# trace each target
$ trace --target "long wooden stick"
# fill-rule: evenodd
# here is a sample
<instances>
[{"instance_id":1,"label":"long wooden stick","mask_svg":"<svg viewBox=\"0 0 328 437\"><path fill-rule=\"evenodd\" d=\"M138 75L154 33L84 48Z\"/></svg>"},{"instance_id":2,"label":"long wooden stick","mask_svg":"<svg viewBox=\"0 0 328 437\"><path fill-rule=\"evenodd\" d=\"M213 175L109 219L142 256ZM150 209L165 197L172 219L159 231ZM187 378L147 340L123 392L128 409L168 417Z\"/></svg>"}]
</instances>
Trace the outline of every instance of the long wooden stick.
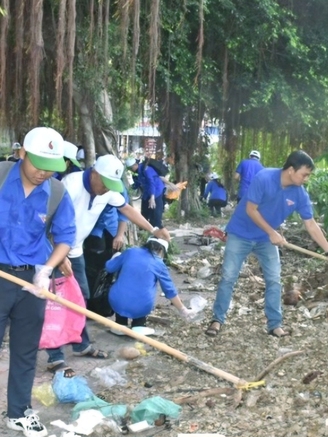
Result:
<instances>
[{"instance_id":1,"label":"long wooden stick","mask_svg":"<svg viewBox=\"0 0 328 437\"><path fill-rule=\"evenodd\" d=\"M238 386L247 384L247 381L241 379L231 374L216 368L182 352L163 343L138 333L124 326L118 324L113 321L99 315L78 305L52 293L46 290L42 290L43 297L53 301L54 301L75 311L108 327L117 329L127 335L145 343L180 360L192 365L202 370L215 376L228 381ZM15 283L26 288L30 288L34 286L28 282L0 270L0 277Z\"/></svg>"},{"instance_id":2,"label":"long wooden stick","mask_svg":"<svg viewBox=\"0 0 328 437\"><path fill-rule=\"evenodd\" d=\"M298 246L290 243L285 243L284 246L285 247L289 249L298 251L305 254L327 261L328 261L328 257L323 255Z\"/></svg>"}]
</instances>

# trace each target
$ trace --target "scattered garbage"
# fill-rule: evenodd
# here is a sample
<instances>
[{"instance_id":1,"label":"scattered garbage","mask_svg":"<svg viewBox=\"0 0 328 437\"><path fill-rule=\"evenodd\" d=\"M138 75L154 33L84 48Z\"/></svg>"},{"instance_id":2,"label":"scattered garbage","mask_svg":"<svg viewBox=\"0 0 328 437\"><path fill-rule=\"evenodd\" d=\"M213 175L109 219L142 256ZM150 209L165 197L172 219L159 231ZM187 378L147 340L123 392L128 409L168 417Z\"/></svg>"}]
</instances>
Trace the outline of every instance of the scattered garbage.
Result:
<instances>
[{"instance_id":1,"label":"scattered garbage","mask_svg":"<svg viewBox=\"0 0 328 437\"><path fill-rule=\"evenodd\" d=\"M64 375L64 371L56 372L52 384L53 390L57 398L60 403L68 403L72 402L75 403L84 401L89 399L93 396L93 392L89 387L86 379L80 376L75 376L71 378L66 378Z\"/></svg>"},{"instance_id":2,"label":"scattered garbage","mask_svg":"<svg viewBox=\"0 0 328 437\"><path fill-rule=\"evenodd\" d=\"M51 425L56 426L69 432L74 434L63 434L67 437L75 436L75 432L77 434L88 435L92 434L95 427L105 419L102 413L96 410L92 410L81 411L81 412L77 420L76 420L71 424L67 424L61 420L56 420L51 422Z\"/></svg>"},{"instance_id":3,"label":"scattered garbage","mask_svg":"<svg viewBox=\"0 0 328 437\"><path fill-rule=\"evenodd\" d=\"M40 385L33 387L32 392L32 396L42 403L44 405L48 407L49 406L55 405L57 402L57 398L53 390L52 385L51 383L44 383Z\"/></svg>"},{"instance_id":4,"label":"scattered garbage","mask_svg":"<svg viewBox=\"0 0 328 437\"><path fill-rule=\"evenodd\" d=\"M206 299L199 295L195 295L197 296L192 297L190 301L190 306L193 311L197 312L197 313L201 311L206 307L207 303L208 303Z\"/></svg>"},{"instance_id":5,"label":"scattered garbage","mask_svg":"<svg viewBox=\"0 0 328 437\"><path fill-rule=\"evenodd\" d=\"M127 381L119 372L108 366L109 367L104 367L102 368L96 367L92 370L91 375L93 377L99 380L100 380L101 384L108 388L112 387L116 385L122 385L122 386L126 385Z\"/></svg>"},{"instance_id":6,"label":"scattered garbage","mask_svg":"<svg viewBox=\"0 0 328 437\"><path fill-rule=\"evenodd\" d=\"M158 419L161 414L163 414L168 417L175 419L179 416L181 410L181 406L176 404L173 402L157 396L150 398L144 400L133 409L131 413L131 419L133 423L141 422L146 420L152 426L157 418Z\"/></svg>"},{"instance_id":7,"label":"scattered garbage","mask_svg":"<svg viewBox=\"0 0 328 437\"><path fill-rule=\"evenodd\" d=\"M118 404L111 404L103 400L96 396L93 396L90 400L78 403L79 404L75 405L72 411L72 419L75 420L79 417L80 412L87 410L96 410L102 413L103 416L107 418L110 417L124 417L127 412L127 406Z\"/></svg>"},{"instance_id":8,"label":"scattered garbage","mask_svg":"<svg viewBox=\"0 0 328 437\"><path fill-rule=\"evenodd\" d=\"M120 357L128 360L132 360L140 356L141 355L139 350L134 347L125 346L125 347L120 348L118 351L118 356L120 356Z\"/></svg>"}]
</instances>

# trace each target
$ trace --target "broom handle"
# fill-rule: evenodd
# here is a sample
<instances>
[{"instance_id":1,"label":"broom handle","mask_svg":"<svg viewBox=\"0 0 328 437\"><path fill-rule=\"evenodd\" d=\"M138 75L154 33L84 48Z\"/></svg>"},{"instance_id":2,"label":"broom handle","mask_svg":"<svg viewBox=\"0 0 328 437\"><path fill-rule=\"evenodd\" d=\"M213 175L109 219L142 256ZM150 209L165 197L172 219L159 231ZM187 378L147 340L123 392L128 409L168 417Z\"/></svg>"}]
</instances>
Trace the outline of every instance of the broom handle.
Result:
<instances>
[{"instance_id":1,"label":"broom handle","mask_svg":"<svg viewBox=\"0 0 328 437\"><path fill-rule=\"evenodd\" d=\"M284 246L289 249L298 251L300 252L323 260L328 261L328 257L324 255L309 250L290 243L284 243Z\"/></svg>"},{"instance_id":2,"label":"broom handle","mask_svg":"<svg viewBox=\"0 0 328 437\"><path fill-rule=\"evenodd\" d=\"M108 327L117 329L127 335L145 343L180 360L193 365L205 371L206 372L228 381L238 386L246 384L246 381L222 370L216 368L182 352L163 343L138 333L124 326L118 324L113 321L101 316L66 299L60 297L46 290L42 290L42 294L46 298L69 308L74 311L79 313ZM28 282L0 270L0 277L26 288L30 288L34 286Z\"/></svg>"}]
</instances>

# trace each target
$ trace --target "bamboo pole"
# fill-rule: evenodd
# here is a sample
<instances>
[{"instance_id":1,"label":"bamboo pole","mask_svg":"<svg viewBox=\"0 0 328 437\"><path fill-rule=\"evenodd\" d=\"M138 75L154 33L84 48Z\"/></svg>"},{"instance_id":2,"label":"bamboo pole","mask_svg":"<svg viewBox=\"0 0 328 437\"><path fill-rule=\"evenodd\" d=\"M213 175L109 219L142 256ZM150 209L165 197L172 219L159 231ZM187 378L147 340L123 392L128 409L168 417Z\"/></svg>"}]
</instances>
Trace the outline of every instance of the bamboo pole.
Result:
<instances>
[{"instance_id":1,"label":"bamboo pole","mask_svg":"<svg viewBox=\"0 0 328 437\"><path fill-rule=\"evenodd\" d=\"M111 320L97 314L46 290L42 290L43 297L67 307L96 321L101 324L111 328L114 328L135 339L144 343L148 344L153 347L182 361L192 365L219 378L226 380L237 386L245 385L248 382L229 373L214 367L201 361L194 357L188 355L163 343L138 333L124 326L118 324ZM0 277L26 288L33 288L33 285L28 282L0 270Z\"/></svg>"}]
</instances>

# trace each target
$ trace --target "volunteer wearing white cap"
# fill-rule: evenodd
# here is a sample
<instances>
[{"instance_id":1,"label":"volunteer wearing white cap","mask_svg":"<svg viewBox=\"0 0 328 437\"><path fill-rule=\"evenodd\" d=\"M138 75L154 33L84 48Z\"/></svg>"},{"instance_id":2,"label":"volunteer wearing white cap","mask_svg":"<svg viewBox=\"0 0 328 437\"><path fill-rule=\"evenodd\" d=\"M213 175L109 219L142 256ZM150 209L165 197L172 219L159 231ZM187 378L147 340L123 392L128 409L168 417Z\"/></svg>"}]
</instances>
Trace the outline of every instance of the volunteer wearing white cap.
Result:
<instances>
[{"instance_id":1,"label":"volunteer wearing white cap","mask_svg":"<svg viewBox=\"0 0 328 437\"><path fill-rule=\"evenodd\" d=\"M85 270L85 262L83 254L83 243L94 227L99 217L107 204L114 206L131 221L141 228L148 231L156 236L169 239L169 232L165 229L156 229L149 222L145 220L139 212L126 203L124 197L120 194L123 190L122 176L124 168L120 160L113 155L106 155L98 158L94 166L81 172L72 173L64 177L62 181L71 196L73 203L77 220L76 240L69 253L68 258L59 268L67 277L73 273L79 284L85 299L89 299L90 293ZM91 345L86 328L82 332L82 343L73 345L73 354L77 356L88 356L94 358L107 358L107 354ZM48 350L49 360L49 370L64 366L64 355L61 349Z\"/></svg>"},{"instance_id":2,"label":"volunteer wearing white cap","mask_svg":"<svg viewBox=\"0 0 328 437\"><path fill-rule=\"evenodd\" d=\"M180 299L177 291L171 278L167 267L163 261L163 258L167 251L169 243L165 240L154 237L150 237L142 248L131 248L125 251L121 254L115 254L106 264L106 270L110 273L119 272L117 279L111 287L109 295L109 302L115 313L115 322L121 325L128 326L128 319L132 319L131 327L145 326L146 322L146 318L154 308L157 291L157 283L158 281L166 297L170 300L181 316L186 319L190 320L196 315L193 310L188 310L183 304ZM115 328L110 331L118 335L125 335Z\"/></svg>"},{"instance_id":3,"label":"volunteer wearing white cap","mask_svg":"<svg viewBox=\"0 0 328 437\"><path fill-rule=\"evenodd\" d=\"M212 217L221 216L221 208L227 206L228 195L226 190L222 183L220 182L218 173L213 172L209 176L210 180L206 186L204 193L204 198L206 201L209 195L208 205L210 210Z\"/></svg>"},{"instance_id":4,"label":"volunteer wearing white cap","mask_svg":"<svg viewBox=\"0 0 328 437\"><path fill-rule=\"evenodd\" d=\"M64 155L65 165L66 167L64 172L56 172L53 177L54 177L58 180L60 180L68 174L77 171L81 171L81 165L79 161L76 159L77 155L78 147L73 144L67 141L64 141Z\"/></svg>"},{"instance_id":5,"label":"volunteer wearing white cap","mask_svg":"<svg viewBox=\"0 0 328 437\"><path fill-rule=\"evenodd\" d=\"M257 173L264 168L260 161L261 157L260 152L256 150L252 150L249 154L249 158L242 160L239 164L236 169L235 176L235 180L239 181L239 187L237 195L237 201L239 202L242 197L247 191L250 184L252 180Z\"/></svg>"},{"instance_id":6,"label":"volunteer wearing white cap","mask_svg":"<svg viewBox=\"0 0 328 437\"><path fill-rule=\"evenodd\" d=\"M20 143L16 142L14 142L12 146L12 150L13 154L8 156L7 161L16 162L19 160L20 160L20 153L21 147Z\"/></svg>"},{"instance_id":7,"label":"volunteer wearing white cap","mask_svg":"<svg viewBox=\"0 0 328 437\"><path fill-rule=\"evenodd\" d=\"M7 427L13 430L23 432L26 437L47 436L47 431L31 408L31 394L35 372L38 347L43 324L46 301L42 297L40 290L49 288L50 281L49 277L56 266L64 259L75 239L75 217L71 198L58 181L49 180L55 171L62 171L65 167L63 156L63 140L60 134L51 128L39 127L30 131L25 137L21 154L21 160L16 163L0 162L0 176L3 182L0 192L0 269L35 285L26 291L19 286L0 277L0 345L1 343L7 322L10 318L10 363L8 383ZM55 186L62 190L62 196L57 203L57 208L51 220L48 215L48 206ZM50 257L46 232L48 220L52 223L51 230L54 247Z\"/></svg>"}]
</instances>

